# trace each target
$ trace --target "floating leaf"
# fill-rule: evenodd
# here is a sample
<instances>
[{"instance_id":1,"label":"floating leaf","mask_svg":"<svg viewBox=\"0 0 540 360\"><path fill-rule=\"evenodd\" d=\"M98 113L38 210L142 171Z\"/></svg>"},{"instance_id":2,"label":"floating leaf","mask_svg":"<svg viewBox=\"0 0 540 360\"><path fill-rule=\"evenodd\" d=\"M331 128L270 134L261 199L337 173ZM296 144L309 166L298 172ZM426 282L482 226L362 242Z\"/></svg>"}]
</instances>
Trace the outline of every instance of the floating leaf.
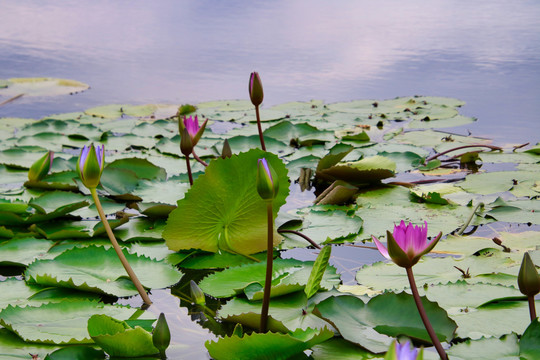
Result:
<instances>
[{"instance_id":1,"label":"floating leaf","mask_svg":"<svg viewBox=\"0 0 540 360\"><path fill-rule=\"evenodd\" d=\"M68 302L44 304L38 307L28 306L24 307L10 306L0 312L0 324L17 334L26 341L53 344L88 344L93 342L88 334L86 323L93 314L105 314L120 319L129 319L135 311L130 308L103 304L95 301L66 301Z\"/></svg>"},{"instance_id":2,"label":"floating leaf","mask_svg":"<svg viewBox=\"0 0 540 360\"><path fill-rule=\"evenodd\" d=\"M270 359L290 359L293 355L301 353L305 350L332 337L333 331L326 329L309 329L305 330L297 330L288 334L271 333L259 334L255 333L241 337L235 336L222 338L215 342L207 342L205 345L212 357L217 360L236 360L265 358Z\"/></svg>"},{"instance_id":3,"label":"floating leaf","mask_svg":"<svg viewBox=\"0 0 540 360\"><path fill-rule=\"evenodd\" d=\"M127 275L113 248L106 249L95 246L90 246L85 248L76 248L66 251L59 255L53 260L39 260L29 265L25 273L28 282L49 286L57 286L75 288L86 291L111 294L117 296L129 296L137 294L137 290ZM180 280L181 274L172 266L162 261L160 262L124 252L125 256L136 274L143 285L149 288L164 288L174 284Z\"/></svg>"},{"instance_id":4,"label":"floating leaf","mask_svg":"<svg viewBox=\"0 0 540 360\"><path fill-rule=\"evenodd\" d=\"M22 93L25 97L30 96L47 96L66 95L80 92L89 88L88 85L78 81L73 80L50 78L12 78L8 80L7 87L4 88L0 88L0 95L9 96L15 96Z\"/></svg>"}]
</instances>

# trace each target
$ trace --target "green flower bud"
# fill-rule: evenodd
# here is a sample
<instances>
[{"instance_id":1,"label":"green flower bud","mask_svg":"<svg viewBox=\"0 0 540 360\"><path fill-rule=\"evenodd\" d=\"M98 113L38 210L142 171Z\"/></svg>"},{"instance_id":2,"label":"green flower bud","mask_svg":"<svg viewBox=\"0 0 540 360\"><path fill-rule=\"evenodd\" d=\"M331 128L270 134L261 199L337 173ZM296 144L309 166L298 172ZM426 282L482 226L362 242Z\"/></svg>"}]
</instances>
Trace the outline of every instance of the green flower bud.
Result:
<instances>
[{"instance_id":1,"label":"green flower bud","mask_svg":"<svg viewBox=\"0 0 540 360\"><path fill-rule=\"evenodd\" d=\"M35 162L30 168L28 173L28 177L29 181L33 182L42 180L48 173L52 164L54 155L54 151L48 151L45 155Z\"/></svg>"},{"instance_id":2,"label":"green flower bud","mask_svg":"<svg viewBox=\"0 0 540 360\"><path fill-rule=\"evenodd\" d=\"M95 188L99 185L101 175L104 168L104 145L95 147L92 143L90 146L84 146L77 162L77 170L81 180L86 187L90 189Z\"/></svg>"},{"instance_id":3,"label":"green flower bud","mask_svg":"<svg viewBox=\"0 0 540 360\"><path fill-rule=\"evenodd\" d=\"M222 159L229 158L232 156L232 151L229 143L227 139L226 138L223 144L223 147L221 155Z\"/></svg>"},{"instance_id":4,"label":"green flower bud","mask_svg":"<svg viewBox=\"0 0 540 360\"><path fill-rule=\"evenodd\" d=\"M153 332L152 339L154 345L162 354L166 350L170 343L170 332L164 313L160 314Z\"/></svg>"},{"instance_id":5,"label":"green flower bud","mask_svg":"<svg viewBox=\"0 0 540 360\"><path fill-rule=\"evenodd\" d=\"M205 295L203 291L200 288L195 281L191 280L190 283L190 287L191 297L193 302L198 305L204 305L206 304L205 299Z\"/></svg>"},{"instance_id":6,"label":"green flower bud","mask_svg":"<svg viewBox=\"0 0 540 360\"><path fill-rule=\"evenodd\" d=\"M249 93L251 101L254 106L259 106L262 102L264 97L262 84L258 73L256 72L252 72L250 76L249 89Z\"/></svg>"},{"instance_id":7,"label":"green flower bud","mask_svg":"<svg viewBox=\"0 0 540 360\"><path fill-rule=\"evenodd\" d=\"M527 251L524 255L518 276L518 283L519 289L524 295L529 296L534 296L540 292L540 276L537 271L535 266Z\"/></svg>"},{"instance_id":8,"label":"green flower bud","mask_svg":"<svg viewBox=\"0 0 540 360\"><path fill-rule=\"evenodd\" d=\"M279 184L277 180L277 176L275 172L272 168L268 163L266 159L258 159L257 186L257 190L261 198L266 201L273 200L277 194L279 189Z\"/></svg>"},{"instance_id":9,"label":"green flower bud","mask_svg":"<svg viewBox=\"0 0 540 360\"><path fill-rule=\"evenodd\" d=\"M193 143L190 135L188 131L185 127L181 133L181 135L180 148L182 153L186 156L188 156L192 153L193 149Z\"/></svg>"}]
</instances>

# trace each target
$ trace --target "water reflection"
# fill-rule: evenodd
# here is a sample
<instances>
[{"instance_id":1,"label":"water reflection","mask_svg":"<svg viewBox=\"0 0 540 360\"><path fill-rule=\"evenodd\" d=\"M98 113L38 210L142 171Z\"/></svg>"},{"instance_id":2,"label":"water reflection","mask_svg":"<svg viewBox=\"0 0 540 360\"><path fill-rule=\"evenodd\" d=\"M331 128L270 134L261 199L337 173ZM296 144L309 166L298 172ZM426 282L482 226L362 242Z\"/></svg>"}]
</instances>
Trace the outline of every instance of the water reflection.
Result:
<instances>
[{"instance_id":1,"label":"water reflection","mask_svg":"<svg viewBox=\"0 0 540 360\"><path fill-rule=\"evenodd\" d=\"M39 104L38 108L14 104L3 108L1 116L42 116L47 113L80 110L93 105L117 102L142 103L148 102L161 103L195 102L227 98L246 98L248 75L254 68L263 75L267 105L296 100L323 99L328 102L365 98L390 98L402 95L423 94L458 97L468 102L467 114L479 117L481 122L468 127L480 134L506 139L535 141L523 127L538 127L535 117L539 110L540 37L537 20L540 16L540 4L528 1L507 2L502 0L469 2L463 1L400 2L340 1L281 1L269 3L197 1L120 1L114 2L96 1L39 2L35 1L3 3L0 27L0 78L42 75L77 79L91 84L93 90L70 99Z\"/></svg>"}]
</instances>

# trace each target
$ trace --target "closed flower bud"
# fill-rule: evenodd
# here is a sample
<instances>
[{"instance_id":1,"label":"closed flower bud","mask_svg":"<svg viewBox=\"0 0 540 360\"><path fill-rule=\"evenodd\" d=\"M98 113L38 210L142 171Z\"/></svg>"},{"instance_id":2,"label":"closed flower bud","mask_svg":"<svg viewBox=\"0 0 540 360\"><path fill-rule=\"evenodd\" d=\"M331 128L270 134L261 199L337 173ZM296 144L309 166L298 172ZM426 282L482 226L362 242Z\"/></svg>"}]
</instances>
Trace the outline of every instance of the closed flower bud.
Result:
<instances>
[{"instance_id":1,"label":"closed flower bud","mask_svg":"<svg viewBox=\"0 0 540 360\"><path fill-rule=\"evenodd\" d=\"M99 184L101 175L104 168L104 145L95 147L93 143L89 146L84 146L77 162L77 170L80 178L84 185L89 189L96 188Z\"/></svg>"},{"instance_id":2,"label":"closed flower bud","mask_svg":"<svg viewBox=\"0 0 540 360\"><path fill-rule=\"evenodd\" d=\"M221 155L222 159L229 158L232 156L232 152L231 148L227 139L226 138L223 144L223 147Z\"/></svg>"},{"instance_id":3,"label":"closed flower bud","mask_svg":"<svg viewBox=\"0 0 540 360\"><path fill-rule=\"evenodd\" d=\"M258 73L256 72L252 72L250 76L249 89L249 93L251 101L254 106L259 106L262 102L264 97L262 84Z\"/></svg>"},{"instance_id":4,"label":"closed flower bud","mask_svg":"<svg viewBox=\"0 0 540 360\"><path fill-rule=\"evenodd\" d=\"M162 353L166 350L170 343L170 332L164 313L161 313L158 319L152 335L152 340L155 347Z\"/></svg>"},{"instance_id":5,"label":"closed flower bud","mask_svg":"<svg viewBox=\"0 0 540 360\"><path fill-rule=\"evenodd\" d=\"M534 296L540 292L540 276L537 271L535 266L527 251L524 255L518 276L518 283L519 289L524 295L529 296Z\"/></svg>"},{"instance_id":6,"label":"closed flower bud","mask_svg":"<svg viewBox=\"0 0 540 360\"><path fill-rule=\"evenodd\" d=\"M279 189L279 185L276 173L268 163L266 159L258 159L257 186L257 190L260 196L264 200L273 200L277 194Z\"/></svg>"},{"instance_id":7,"label":"closed flower bud","mask_svg":"<svg viewBox=\"0 0 540 360\"><path fill-rule=\"evenodd\" d=\"M188 156L192 153L193 149L193 143L188 131L185 127L181 133L181 135L180 148L182 153L186 156Z\"/></svg>"},{"instance_id":8,"label":"closed flower bud","mask_svg":"<svg viewBox=\"0 0 540 360\"><path fill-rule=\"evenodd\" d=\"M45 155L35 162L30 168L28 173L28 177L29 181L33 182L42 180L48 173L52 164L54 155L54 151L48 151Z\"/></svg>"},{"instance_id":9,"label":"closed flower bud","mask_svg":"<svg viewBox=\"0 0 540 360\"><path fill-rule=\"evenodd\" d=\"M193 303L194 303L198 305L204 305L206 304L204 292L202 291L195 281L191 280L190 283L190 288L191 296Z\"/></svg>"}]
</instances>

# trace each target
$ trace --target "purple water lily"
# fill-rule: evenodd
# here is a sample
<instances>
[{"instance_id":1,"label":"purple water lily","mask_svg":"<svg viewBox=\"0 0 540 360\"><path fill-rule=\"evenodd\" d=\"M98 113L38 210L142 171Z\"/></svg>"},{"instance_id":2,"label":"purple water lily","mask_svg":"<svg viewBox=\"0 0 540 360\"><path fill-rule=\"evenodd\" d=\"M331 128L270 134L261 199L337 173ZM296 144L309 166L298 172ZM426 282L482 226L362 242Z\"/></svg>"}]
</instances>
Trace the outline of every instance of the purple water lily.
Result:
<instances>
[{"instance_id":1,"label":"purple water lily","mask_svg":"<svg viewBox=\"0 0 540 360\"><path fill-rule=\"evenodd\" d=\"M374 235L372 237L378 249L383 256L391 260L398 265L404 267L411 267L418 262L421 257L432 250L441 237L441 233L429 243L427 241L427 222L424 222L424 226L415 226L410 223L407 226L402 219L399 225L395 225L393 233L387 232L387 240L388 250Z\"/></svg>"},{"instance_id":2,"label":"purple water lily","mask_svg":"<svg viewBox=\"0 0 540 360\"><path fill-rule=\"evenodd\" d=\"M89 146L84 146L79 157L77 164L77 169L81 180L87 188L96 188L99 184L101 175L105 165L104 156L105 156L104 145L98 146L91 145Z\"/></svg>"}]
</instances>

